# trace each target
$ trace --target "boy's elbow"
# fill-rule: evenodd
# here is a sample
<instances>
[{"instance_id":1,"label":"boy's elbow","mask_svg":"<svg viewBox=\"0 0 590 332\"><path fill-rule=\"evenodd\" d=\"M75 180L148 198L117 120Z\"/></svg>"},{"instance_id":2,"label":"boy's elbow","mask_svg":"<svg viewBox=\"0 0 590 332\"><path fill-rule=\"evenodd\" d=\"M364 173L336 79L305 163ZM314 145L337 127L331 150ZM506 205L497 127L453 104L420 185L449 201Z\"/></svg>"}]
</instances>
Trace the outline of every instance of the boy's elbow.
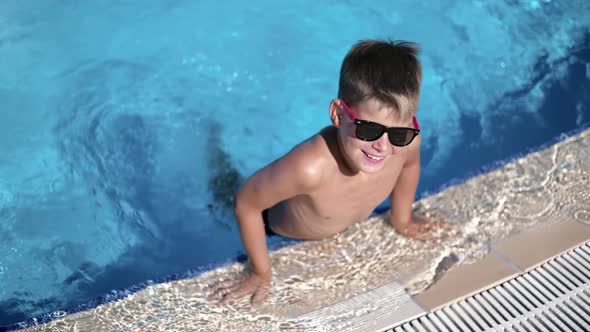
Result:
<instances>
[{"instance_id":1,"label":"boy's elbow","mask_svg":"<svg viewBox=\"0 0 590 332\"><path fill-rule=\"evenodd\" d=\"M249 210L250 205L243 191L241 190L234 195L233 200L233 209L236 216L238 216L244 213Z\"/></svg>"}]
</instances>

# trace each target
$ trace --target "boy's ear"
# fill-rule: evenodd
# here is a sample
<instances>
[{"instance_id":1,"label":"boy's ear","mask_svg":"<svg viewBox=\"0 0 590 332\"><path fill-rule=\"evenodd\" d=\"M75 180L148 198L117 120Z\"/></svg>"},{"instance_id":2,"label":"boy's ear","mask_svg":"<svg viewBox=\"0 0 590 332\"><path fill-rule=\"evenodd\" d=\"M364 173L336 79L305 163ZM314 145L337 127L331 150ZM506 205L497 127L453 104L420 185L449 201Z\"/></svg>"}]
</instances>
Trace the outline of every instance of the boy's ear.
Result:
<instances>
[{"instance_id":1,"label":"boy's ear","mask_svg":"<svg viewBox=\"0 0 590 332\"><path fill-rule=\"evenodd\" d=\"M335 99L331 101L329 111L331 121L335 128L336 127L340 127L343 113L342 107L339 99Z\"/></svg>"}]
</instances>

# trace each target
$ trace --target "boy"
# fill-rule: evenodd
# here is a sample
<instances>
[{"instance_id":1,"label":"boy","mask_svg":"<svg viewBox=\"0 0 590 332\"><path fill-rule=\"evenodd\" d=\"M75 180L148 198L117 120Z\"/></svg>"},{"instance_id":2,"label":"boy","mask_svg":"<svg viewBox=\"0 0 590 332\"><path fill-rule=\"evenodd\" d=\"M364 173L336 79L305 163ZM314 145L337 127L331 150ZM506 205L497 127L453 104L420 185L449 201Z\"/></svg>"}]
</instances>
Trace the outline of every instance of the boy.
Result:
<instances>
[{"instance_id":1,"label":"boy","mask_svg":"<svg viewBox=\"0 0 590 332\"><path fill-rule=\"evenodd\" d=\"M256 304L266 297L272 274L264 235L275 234L293 238L315 240L325 238L340 232L352 224L368 218L377 205L391 196L391 224L398 233L420 239L428 238L425 232L434 226L412 215L412 207L420 173L420 140L419 129L415 114L417 109L421 79L421 67L417 57L418 51L414 43L367 40L355 44L343 61L340 74L338 98L331 101L329 111L332 126L326 127L317 134L294 148L284 156L259 171L247 180L236 196L234 208L242 240L254 270L239 283L223 286L210 297L223 303L234 298L252 294L251 303Z\"/></svg>"}]
</instances>

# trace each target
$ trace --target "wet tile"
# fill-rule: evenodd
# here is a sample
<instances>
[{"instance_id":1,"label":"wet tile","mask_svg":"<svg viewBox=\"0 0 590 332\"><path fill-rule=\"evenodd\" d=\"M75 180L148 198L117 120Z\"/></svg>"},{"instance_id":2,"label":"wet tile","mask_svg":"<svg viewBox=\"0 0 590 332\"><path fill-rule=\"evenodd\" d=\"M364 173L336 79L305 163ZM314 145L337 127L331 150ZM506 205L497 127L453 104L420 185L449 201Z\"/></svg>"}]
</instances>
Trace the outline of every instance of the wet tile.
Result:
<instances>
[{"instance_id":1,"label":"wet tile","mask_svg":"<svg viewBox=\"0 0 590 332\"><path fill-rule=\"evenodd\" d=\"M368 291L330 306L323 307L319 309L305 314L298 317L298 321L309 330L321 329L323 327L330 326L330 329L336 331L376 331L383 330L401 321L410 319L426 312L414 302L399 283L392 282L383 286Z\"/></svg>"},{"instance_id":2,"label":"wet tile","mask_svg":"<svg viewBox=\"0 0 590 332\"><path fill-rule=\"evenodd\" d=\"M449 188L442 192L424 199L423 204L448 210L462 224L465 233L486 243L498 241L521 231L539 222L546 221L570 209L590 197L590 155L587 150L590 139L590 129L578 136L572 137L545 149L527 155L491 172L470 179L463 184ZM583 219L585 213L578 213Z\"/></svg>"},{"instance_id":3,"label":"wet tile","mask_svg":"<svg viewBox=\"0 0 590 332\"><path fill-rule=\"evenodd\" d=\"M85 324L91 316L91 311L85 311L68 315L54 320L47 323L31 327L18 330L17 331L27 332L50 331L72 331L77 326L88 326L88 324Z\"/></svg>"},{"instance_id":4,"label":"wet tile","mask_svg":"<svg viewBox=\"0 0 590 332\"><path fill-rule=\"evenodd\" d=\"M138 327L148 322L161 319L162 313L160 309L155 306L149 288L138 292L118 301L104 304L96 308L81 312L76 313L59 318L40 326L22 330L23 331L105 331L120 332L137 330Z\"/></svg>"},{"instance_id":5,"label":"wet tile","mask_svg":"<svg viewBox=\"0 0 590 332\"><path fill-rule=\"evenodd\" d=\"M500 254L508 259L524 271L528 271L548 260L570 249L590 240L590 227L586 225L573 220L566 214L510 237L492 245L492 250Z\"/></svg>"},{"instance_id":6,"label":"wet tile","mask_svg":"<svg viewBox=\"0 0 590 332\"><path fill-rule=\"evenodd\" d=\"M428 310L434 310L440 307L468 296L490 287L496 284L516 276L518 272L492 254L488 254L482 259L472 264L462 264L450 271L429 288L414 297L416 301Z\"/></svg>"}]
</instances>

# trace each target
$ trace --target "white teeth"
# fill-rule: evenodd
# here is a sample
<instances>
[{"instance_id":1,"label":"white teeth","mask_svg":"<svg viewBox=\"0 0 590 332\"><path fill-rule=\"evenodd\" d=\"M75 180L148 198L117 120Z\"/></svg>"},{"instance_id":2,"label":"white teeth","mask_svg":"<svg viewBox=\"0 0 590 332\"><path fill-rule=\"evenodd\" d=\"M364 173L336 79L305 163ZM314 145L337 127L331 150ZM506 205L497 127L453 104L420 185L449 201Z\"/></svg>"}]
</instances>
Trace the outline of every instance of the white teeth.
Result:
<instances>
[{"instance_id":1,"label":"white teeth","mask_svg":"<svg viewBox=\"0 0 590 332\"><path fill-rule=\"evenodd\" d=\"M368 157L372 159L377 161L380 160L384 159L384 157L380 157L374 156L368 153L363 151Z\"/></svg>"}]
</instances>

